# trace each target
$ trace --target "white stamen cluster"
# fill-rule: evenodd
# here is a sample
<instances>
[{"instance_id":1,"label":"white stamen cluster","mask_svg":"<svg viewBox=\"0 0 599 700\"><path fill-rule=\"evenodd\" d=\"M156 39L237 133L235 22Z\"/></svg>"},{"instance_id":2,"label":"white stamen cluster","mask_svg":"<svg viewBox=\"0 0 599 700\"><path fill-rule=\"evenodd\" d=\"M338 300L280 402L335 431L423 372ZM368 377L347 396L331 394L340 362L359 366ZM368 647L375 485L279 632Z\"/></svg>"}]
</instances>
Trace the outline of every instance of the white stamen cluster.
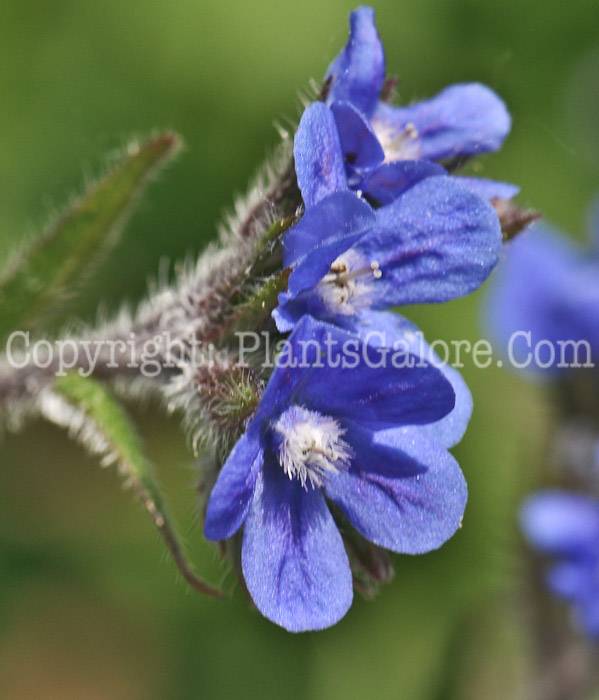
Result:
<instances>
[{"instance_id":1,"label":"white stamen cluster","mask_svg":"<svg viewBox=\"0 0 599 700\"><path fill-rule=\"evenodd\" d=\"M372 127L383 149L385 156L385 162L419 158L419 134L413 123L408 123L402 128L391 127L373 118Z\"/></svg>"},{"instance_id":2,"label":"white stamen cluster","mask_svg":"<svg viewBox=\"0 0 599 700\"><path fill-rule=\"evenodd\" d=\"M331 266L330 271L319 284L318 288L320 296L329 310L336 314L353 315L360 309L370 306L370 294L372 290L372 281L382 278L382 272L377 261L367 263L356 251L350 250L339 256Z\"/></svg>"},{"instance_id":3,"label":"white stamen cluster","mask_svg":"<svg viewBox=\"0 0 599 700\"><path fill-rule=\"evenodd\" d=\"M346 432L335 419L299 406L293 406L285 411L274 425L275 443L278 453L279 463L290 479L298 479L303 487L307 489L308 481L313 488L321 487L325 479L349 468L352 452L350 446L341 438Z\"/></svg>"}]
</instances>

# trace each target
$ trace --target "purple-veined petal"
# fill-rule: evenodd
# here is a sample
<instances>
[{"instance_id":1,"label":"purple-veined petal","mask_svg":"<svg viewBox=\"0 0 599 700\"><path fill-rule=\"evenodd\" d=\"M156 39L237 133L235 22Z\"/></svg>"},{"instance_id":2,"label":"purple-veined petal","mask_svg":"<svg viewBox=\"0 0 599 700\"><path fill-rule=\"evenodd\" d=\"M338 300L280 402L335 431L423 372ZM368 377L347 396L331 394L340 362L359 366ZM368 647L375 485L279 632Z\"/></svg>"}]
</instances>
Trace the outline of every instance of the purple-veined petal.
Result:
<instances>
[{"instance_id":1,"label":"purple-veined petal","mask_svg":"<svg viewBox=\"0 0 599 700\"><path fill-rule=\"evenodd\" d=\"M372 119L375 132L381 135L387 158L394 159L403 158L402 150L409 146L408 157L417 157L430 160L442 160L470 156L497 150L501 146L511 127L511 119L503 101L489 87L476 83L452 85L431 99L405 107L395 107L379 102ZM403 134L414 135L404 140Z\"/></svg>"},{"instance_id":2,"label":"purple-veined petal","mask_svg":"<svg viewBox=\"0 0 599 700\"><path fill-rule=\"evenodd\" d=\"M385 57L383 47L374 22L375 13L372 8L362 6L350 14L350 36L347 44L328 69L326 77L332 79L329 95L329 101L347 101L368 116L374 109L383 85L385 73Z\"/></svg>"},{"instance_id":3,"label":"purple-veined petal","mask_svg":"<svg viewBox=\"0 0 599 700\"><path fill-rule=\"evenodd\" d=\"M448 415L436 422L411 428L419 437L424 437L446 448L452 447L461 440L465 432L472 413L472 396L461 374L454 368L442 362L427 343L418 327L397 313L365 310L345 321L347 327L360 335L364 342L400 349L404 348L409 352L430 362L441 371L452 386L455 394L455 407Z\"/></svg>"},{"instance_id":4,"label":"purple-veined petal","mask_svg":"<svg viewBox=\"0 0 599 700\"><path fill-rule=\"evenodd\" d=\"M460 184L466 187L476 194L486 199L490 200L498 198L508 200L517 196L520 191L519 187L510 183L491 180L483 178L471 177L454 176L454 180Z\"/></svg>"},{"instance_id":5,"label":"purple-veined petal","mask_svg":"<svg viewBox=\"0 0 599 700\"><path fill-rule=\"evenodd\" d=\"M357 449L349 472L341 472L326 483L326 495L340 507L353 525L364 537L378 545L397 552L415 554L427 552L439 547L452 536L459 527L467 499L467 486L458 464L448 452L425 439L415 440L413 435L405 435L401 429L396 431L387 431L381 436L374 435L373 439L382 441L391 452L395 447L398 477L388 476L389 467L381 473L376 450ZM401 476L401 466L406 457L423 465L420 473ZM351 445L351 434L347 437Z\"/></svg>"},{"instance_id":6,"label":"purple-veined petal","mask_svg":"<svg viewBox=\"0 0 599 700\"><path fill-rule=\"evenodd\" d=\"M352 577L342 539L330 514L321 491L302 488L298 482L289 480L277 464L268 463L258 481L255 497L244 527L242 562L244 577L249 591L257 607L264 616L292 632L321 629L333 625L346 613L352 602Z\"/></svg>"},{"instance_id":7,"label":"purple-veined petal","mask_svg":"<svg viewBox=\"0 0 599 700\"><path fill-rule=\"evenodd\" d=\"M570 493L554 491L546 491L535 494L527 499L521 509L520 518L522 528L529 542L541 551L551 554L559 554L574 555L585 552L589 546L599 541L599 506L597 502L586 496Z\"/></svg>"},{"instance_id":8,"label":"purple-veined petal","mask_svg":"<svg viewBox=\"0 0 599 700\"><path fill-rule=\"evenodd\" d=\"M365 176L361 185L363 191L380 205L389 204L410 188L424 179L432 176L447 175L446 170L441 166L433 162L424 160L403 160L394 162L381 164Z\"/></svg>"},{"instance_id":9,"label":"purple-veined petal","mask_svg":"<svg viewBox=\"0 0 599 700\"><path fill-rule=\"evenodd\" d=\"M411 440L409 431L418 429L411 427L394 428L386 430L376 430L364 425L357 421L343 420L342 426L345 431L344 438L351 446L352 454L361 465L362 470L370 471L384 477L393 478L405 478L419 475L427 471L428 465L422 463L419 457L415 457L398 447L396 437L399 433L403 441ZM417 437L416 442L421 443L422 439Z\"/></svg>"},{"instance_id":10,"label":"purple-veined petal","mask_svg":"<svg viewBox=\"0 0 599 700\"><path fill-rule=\"evenodd\" d=\"M253 496L256 479L263 465L264 455L256 430L248 430L237 442L221 470L210 496L207 509L204 531L206 538L210 540L223 540L233 535L242 525L247 515Z\"/></svg>"},{"instance_id":11,"label":"purple-veined petal","mask_svg":"<svg viewBox=\"0 0 599 700\"><path fill-rule=\"evenodd\" d=\"M331 106L331 110L335 119L342 149L346 163L356 168L371 168L384 160L385 155L381 146L368 121L357 109L347 102L334 102Z\"/></svg>"},{"instance_id":12,"label":"purple-veined petal","mask_svg":"<svg viewBox=\"0 0 599 700\"><path fill-rule=\"evenodd\" d=\"M457 183L450 177L437 176L425 179L411 188L391 204L377 210L377 233L365 235L354 247L365 259L377 262L382 274L373 285L372 306L381 309L408 303L442 302L470 293L484 281L497 262L502 248L502 237L498 218L493 208L488 202Z\"/></svg>"},{"instance_id":13,"label":"purple-veined petal","mask_svg":"<svg viewBox=\"0 0 599 700\"><path fill-rule=\"evenodd\" d=\"M378 430L405 425L419 425L440 420L455 407L455 395L451 385L439 370L415 356L401 352L398 358L389 349L364 344L357 336L330 324L305 316L297 325L289 341L292 360L299 365L294 371L301 374L294 396L296 403L325 414L347 419Z\"/></svg>"},{"instance_id":14,"label":"purple-veined petal","mask_svg":"<svg viewBox=\"0 0 599 700\"><path fill-rule=\"evenodd\" d=\"M298 185L307 208L316 204L325 197L340 190L347 189L347 182L344 159L334 118L330 110L324 103L316 102L309 106L302 115L294 140L294 158Z\"/></svg>"},{"instance_id":15,"label":"purple-veined petal","mask_svg":"<svg viewBox=\"0 0 599 700\"><path fill-rule=\"evenodd\" d=\"M317 283L328 270L330 265L339 254L351 246L355 241L375 224L376 217L370 206L351 191L335 192L321 201L315 206L307 210L298 223L285 233L283 240L284 265L288 267L303 263L305 268L289 282L289 286L299 291L306 288L305 283L300 281L304 275L310 274L310 286ZM309 272L315 265L320 271L316 274ZM338 251L331 259L331 251Z\"/></svg>"}]
</instances>

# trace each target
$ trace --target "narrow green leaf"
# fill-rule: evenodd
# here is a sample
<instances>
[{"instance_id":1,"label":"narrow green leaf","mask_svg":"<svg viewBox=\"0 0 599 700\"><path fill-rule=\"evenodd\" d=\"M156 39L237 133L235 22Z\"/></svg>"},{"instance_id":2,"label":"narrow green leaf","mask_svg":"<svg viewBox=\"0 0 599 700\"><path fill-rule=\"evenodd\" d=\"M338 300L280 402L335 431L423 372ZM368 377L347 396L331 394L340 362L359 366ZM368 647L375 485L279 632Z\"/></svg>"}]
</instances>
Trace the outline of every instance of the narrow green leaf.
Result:
<instances>
[{"instance_id":1,"label":"narrow green leaf","mask_svg":"<svg viewBox=\"0 0 599 700\"><path fill-rule=\"evenodd\" d=\"M106 388L95 380L73 372L56 379L51 390L40 395L41 410L44 416L54 423L66 428L71 436L92 453L100 457L103 465L116 464L127 486L132 488L152 518L181 574L190 585L202 592L216 598L224 597L223 593L197 577L187 558L174 526L169 516L153 471L144 453L138 436L122 406L118 404Z\"/></svg>"},{"instance_id":2,"label":"narrow green leaf","mask_svg":"<svg viewBox=\"0 0 599 700\"><path fill-rule=\"evenodd\" d=\"M117 237L148 181L178 150L181 141L175 134L165 133L150 139L141 144L131 144L117 165L68 208L58 221L10 263L0 275L0 340L14 330L27 330L54 310L57 302L76 287L89 271L98 257Z\"/></svg>"}]
</instances>

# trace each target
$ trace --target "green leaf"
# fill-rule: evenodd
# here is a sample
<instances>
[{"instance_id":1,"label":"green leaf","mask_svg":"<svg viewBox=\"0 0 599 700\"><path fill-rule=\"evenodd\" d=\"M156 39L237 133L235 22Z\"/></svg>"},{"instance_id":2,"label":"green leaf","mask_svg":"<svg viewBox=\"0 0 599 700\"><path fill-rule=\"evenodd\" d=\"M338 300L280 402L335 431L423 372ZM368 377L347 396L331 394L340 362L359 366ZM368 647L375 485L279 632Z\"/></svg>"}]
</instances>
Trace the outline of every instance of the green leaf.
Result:
<instances>
[{"instance_id":1,"label":"green leaf","mask_svg":"<svg viewBox=\"0 0 599 700\"><path fill-rule=\"evenodd\" d=\"M72 293L102 253L114 242L149 180L179 150L180 140L174 133L164 133L139 144L131 144L116 166L69 207L56 223L11 262L0 275L0 340L15 330L28 330L54 310L57 304L67 293Z\"/></svg>"},{"instance_id":2,"label":"green leaf","mask_svg":"<svg viewBox=\"0 0 599 700\"><path fill-rule=\"evenodd\" d=\"M152 468L145 455L138 436L122 406L118 404L106 388L95 380L73 372L56 378L51 390L45 390L40 397L41 410L44 416L52 422L67 429L70 435L92 453L100 457L103 465L116 464L127 486L133 490L153 520L181 574L189 584L201 592L217 598L224 597L223 593L197 577L187 558L174 526L169 516Z\"/></svg>"}]
</instances>

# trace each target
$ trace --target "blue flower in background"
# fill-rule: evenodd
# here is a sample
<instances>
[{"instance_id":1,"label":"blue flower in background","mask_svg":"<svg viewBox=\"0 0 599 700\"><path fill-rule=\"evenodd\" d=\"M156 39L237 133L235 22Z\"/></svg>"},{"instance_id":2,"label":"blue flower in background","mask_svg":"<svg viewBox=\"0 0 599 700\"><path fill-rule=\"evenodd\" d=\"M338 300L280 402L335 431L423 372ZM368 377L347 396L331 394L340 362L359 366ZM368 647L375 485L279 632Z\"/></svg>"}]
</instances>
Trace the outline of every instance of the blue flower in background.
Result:
<instances>
[{"instance_id":1,"label":"blue flower in background","mask_svg":"<svg viewBox=\"0 0 599 700\"><path fill-rule=\"evenodd\" d=\"M456 165L471 157L499 149L511 128L511 119L503 101L490 89L478 83L459 84L448 87L432 99L403 107L393 106L380 99L385 80L385 61L384 50L374 23L374 9L360 6L350 17L350 35L347 45L329 67L326 76L331 82L327 100L336 122L351 185L379 201L407 178L412 179L415 174L432 174L442 171L434 162L416 164L418 160L433 161ZM463 182L483 197L509 199L517 194L518 188L508 184L466 177Z\"/></svg>"},{"instance_id":2,"label":"blue flower in background","mask_svg":"<svg viewBox=\"0 0 599 700\"><path fill-rule=\"evenodd\" d=\"M530 232L522 234L508 245L504 262L499 265L492 282L484 315L493 335L513 366L530 371L558 372L566 367L586 365L599 359L599 254L596 249L583 251L562 233L546 225L535 225ZM599 235L599 224L594 221L593 240Z\"/></svg>"},{"instance_id":3,"label":"blue flower in background","mask_svg":"<svg viewBox=\"0 0 599 700\"><path fill-rule=\"evenodd\" d=\"M438 369L404 352L403 358L410 367L383 361L388 349L363 344L356 335L306 316L296 326L269 381L256 414L222 468L208 504L204 533L212 541L229 538L243 526L242 567L248 590L262 614L290 631L318 629L332 625L344 615L352 602L352 577L343 541L326 501L335 505L364 538L391 551L415 554L429 551L442 545L458 528L466 502L466 486L458 464L444 448L463 428L463 419L454 417L444 423L456 403L452 386ZM437 425L436 439L418 430Z\"/></svg>"},{"instance_id":4,"label":"blue flower in background","mask_svg":"<svg viewBox=\"0 0 599 700\"><path fill-rule=\"evenodd\" d=\"M525 503L521 511L521 525L529 543L540 552L558 560L548 571L547 580L548 587L557 595L571 602L576 623L588 636L599 639L599 501L586 496L565 492L547 491L533 495Z\"/></svg>"}]
</instances>

